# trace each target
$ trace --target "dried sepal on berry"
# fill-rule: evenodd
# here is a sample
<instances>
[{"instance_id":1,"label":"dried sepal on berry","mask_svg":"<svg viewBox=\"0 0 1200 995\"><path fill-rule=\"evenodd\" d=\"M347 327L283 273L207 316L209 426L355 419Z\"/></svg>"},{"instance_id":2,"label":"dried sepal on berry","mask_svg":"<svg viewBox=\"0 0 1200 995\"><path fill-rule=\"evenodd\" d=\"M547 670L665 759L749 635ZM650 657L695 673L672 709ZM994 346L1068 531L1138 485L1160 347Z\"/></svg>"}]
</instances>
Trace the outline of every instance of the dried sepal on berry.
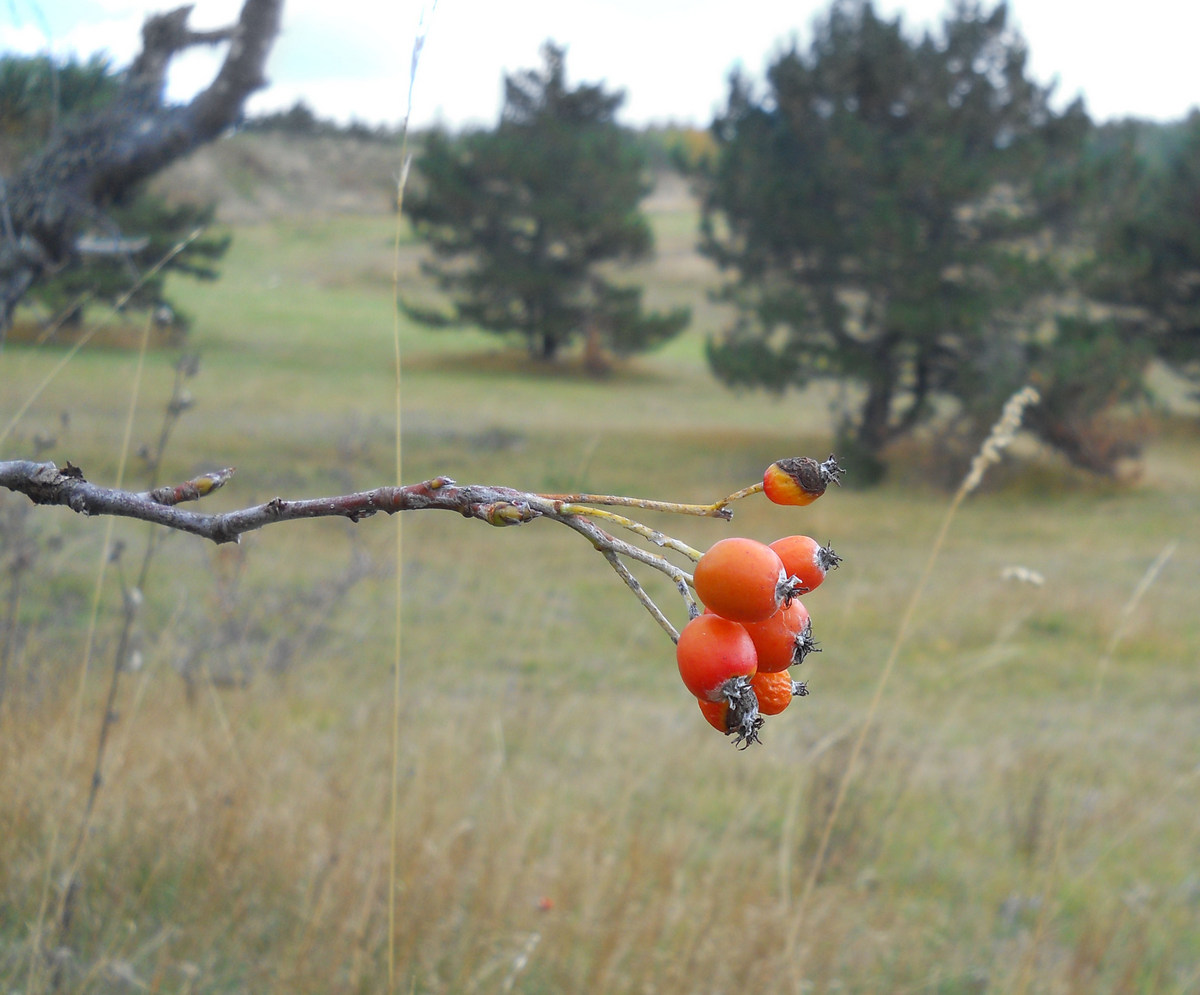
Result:
<instances>
[{"instance_id":1,"label":"dried sepal on berry","mask_svg":"<svg viewBox=\"0 0 1200 995\"><path fill-rule=\"evenodd\" d=\"M699 708L709 724L725 735L734 736L734 746L745 748L755 742L760 742L759 733L765 721L759 711L758 701L748 677L738 677L725 682L715 700L698 699Z\"/></svg>"},{"instance_id":2,"label":"dried sepal on berry","mask_svg":"<svg viewBox=\"0 0 1200 995\"><path fill-rule=\"evenodd\" d=\"M809 457L789 457L774 462L764 471L763 484L764 493L772 502L783 505L802 506L810 504L822 495L830 483L839 484L843 469L838 463L835 456L831 454L827 460L819 462Z\"/></svg>"}]
</instances>

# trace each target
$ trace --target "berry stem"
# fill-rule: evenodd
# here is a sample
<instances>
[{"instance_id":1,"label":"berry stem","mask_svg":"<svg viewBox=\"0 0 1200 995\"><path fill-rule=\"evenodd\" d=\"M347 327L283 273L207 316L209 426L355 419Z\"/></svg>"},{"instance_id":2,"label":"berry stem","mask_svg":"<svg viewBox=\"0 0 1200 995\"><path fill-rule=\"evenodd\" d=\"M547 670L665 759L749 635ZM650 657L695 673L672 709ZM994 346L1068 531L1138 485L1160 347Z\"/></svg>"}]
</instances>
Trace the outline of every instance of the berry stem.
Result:
<instances>
[{"instance_id":1,"label":"berry stem","mask_svg":"<svg viewBox=\"0 0 1200 995\"><path fill-rule=\"evenodd\" d=\"M542 494L536 495L548 500L568 504L581 504L634 507L646 510L706 517L714 517L728 520L732 518L732 513L725 506L730 499L710 505L703 505L661 501L642 498L584 493L575 494Z\"/></svg>"},{"instance_id":2,"label":"berry stem","mask_svg":"<svg viewBox=\"0 0 1200 995\"><path fill-rule=\"evenodd\" d=\"M695 562L702 556L701 552L681 541L636 521L614 513L580 504L565 503L558 509L564 514L585 515L611 522L637 534L657 545L680 553Z\"/></svg>"},{"instance_id":3,"label":"berry stem","mask_svg":"<svg viewBox=\"0 0 1200 995\"><path fill-rule=\"evenodd\" d=\"M612 567L659 625L669 635L673 642L678 643L679 637L679 632L672 624L615 552L611 550L602 550L603 555Z\"/></svg>"},{"instance_id":4,"label":"berry stem","mask_svg":"<svg viewBox=\"0 0 1200 995\"><path fill-rule=\"evenodd\" d=\"M729 495L720 501L708 507L715 509L725 508L729 504L737 500L760 493L764 490L764 485L762 481L756 483L741 489Z\"/></svg>"},{"instance_id":5,"label":"berry stem","mask_svg":"<svg viewBox=\"0 0 1200 995\"><path fill-rule=\"evenodd\" d=\"M719 501L709 504L698 504L661 501L643 498L585 493L565 494L538 494L537 497L569 505L601 505L639 508L646 510L731 520L733 513L727 506L737 500L762 492L765 485L760 481L732 493Z\"/></svg>"},{"instance_id":6,"label":"berry stem","mask_svg":"<svg viewBox=\"0 0 1200 995\"><path fill-rule=\"evenodd\" d=\"M668 633L674 641L678 641L678 632L665 619L662 612L631 575L623 563L614 564L614 558L622 556L641 563L663 573L673 581L688 610L689 618L701 613L690 589L691 576L664 557L618 539L601 528L589 518L578 514L566 514L559 512L551 516L556 520L589 539L595 548L601 552L656 620Z\"/></svg>"}]
</instances>

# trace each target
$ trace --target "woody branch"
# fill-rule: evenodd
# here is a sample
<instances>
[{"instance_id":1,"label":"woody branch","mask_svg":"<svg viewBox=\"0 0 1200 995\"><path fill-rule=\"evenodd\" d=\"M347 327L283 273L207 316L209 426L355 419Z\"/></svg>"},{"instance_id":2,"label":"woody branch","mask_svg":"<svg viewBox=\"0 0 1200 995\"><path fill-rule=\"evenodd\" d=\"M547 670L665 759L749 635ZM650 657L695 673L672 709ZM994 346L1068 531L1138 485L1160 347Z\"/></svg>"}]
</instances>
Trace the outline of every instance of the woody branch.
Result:
<instances>
[{"instance_id":1,"label":"woody branch","mask_svg":"<svg viewBox=\"0 0 1200 995\"><path fill-rule=\"evenodd\" d=\"M217 544L239 541L241 535L280 522L337 516L356 522L376 514L420 510L447 510L497 526L520 525L542 518L560 522L585 537L600 552L673 640L679 635L620 561L622 556L668 575L685 601L690 615L698 611L689 589L690 575L662 556L615 537L598 524L597 518L629 529L656 545L699 556L680 542L629 519L585 507L560 495L543 495L497 485L461 485L444 475L410 485L388 486L336 496L294 500L279 498L240 510L207 514L180 507L182 503L199 499L222 487L234 474L229 468L181 483L140 492L108 488L87 481L78 467L28 460L0 461L0 486L25 495L36 505L63 505L82 515L110 515L139 520L205 538ZM723 506L708 514L725 520L731 515Z\"/></svg>"}]
</instances>

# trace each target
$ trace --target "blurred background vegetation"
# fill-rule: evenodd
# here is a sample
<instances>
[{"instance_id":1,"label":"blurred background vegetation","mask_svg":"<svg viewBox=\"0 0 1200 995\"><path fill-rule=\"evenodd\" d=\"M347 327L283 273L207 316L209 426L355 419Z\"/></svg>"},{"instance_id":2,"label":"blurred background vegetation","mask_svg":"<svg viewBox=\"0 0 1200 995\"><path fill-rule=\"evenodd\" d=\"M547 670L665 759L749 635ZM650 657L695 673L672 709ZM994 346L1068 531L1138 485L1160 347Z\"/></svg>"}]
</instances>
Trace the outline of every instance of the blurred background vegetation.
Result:
<instances>
[{"instance_id":1,"label":"blurred background vegetation","mask_svg":"<svg viewBox=\"0 0 1200 995\"><path fill-rule=\"evenodd\" d=\"M400 990L419 992L703 991L1190 992L1200 984L1200 881L1195 868L1200 639L1196 396L1200 115L1172 125L1092 123L1080 107L1052 113L997 14L949 27L945 50L838 6L811 49L782 52L766 82L738 79L713 129L619 130L642 193L624 217L648 251L574 270L571 306L601 299L582 271L638 292L648 312L691 319L644 351L573 335L546 358L521 329L437 331L400 312L404 472L547 491L586 490L708 502L751 482L778 456L845 452L848 485L801 511L742 501L734 522L651 520L700 549L732 531L765 540L800 531L832 542L846 561L808 601L822 650L803 665L812 693L766 726L763 746L739 754L709 728L676 678L670 643L585 542L542 523L502 531L427 512L404 521L400 750L391 756L396 531L383 521L298 523L220 549L134 523L89 521L9 495L0 501L0 978L5 991L367 992L385 987L392 929ZM322 122L300 105L246 127L169 170L95 232L147 246L59 276L27 304L0 356L1 456L72 460L94 481L142 488L234 463L240 470L210 509L380 486L394 475L394 298L454 310L428 277L429 242L392 211L398 156L394 132ZM804 887L883 662L954 486L1009 391L1028 380L1044 392L1013 452L959 514L856 768L811 895ZM5 169L48 128L44 62L0 60ZM106 308L177 234L211 218L209 246L114 318ZM433 190L421 155L467 156L504 129L415 137L414 204ZM102 99L110 65L57 66L60 109ZM137 344L162 306L191 320L154 337L139 380ZM488 216L529 235L529 199ZM670 586L648 575L646 587L679 620ZM388 804L393 776L401 786L394 853ZM127 463L121 450L132 389L138 390ZM90 344L57 369L81 332Z\"/></svg>"}]
</instances>

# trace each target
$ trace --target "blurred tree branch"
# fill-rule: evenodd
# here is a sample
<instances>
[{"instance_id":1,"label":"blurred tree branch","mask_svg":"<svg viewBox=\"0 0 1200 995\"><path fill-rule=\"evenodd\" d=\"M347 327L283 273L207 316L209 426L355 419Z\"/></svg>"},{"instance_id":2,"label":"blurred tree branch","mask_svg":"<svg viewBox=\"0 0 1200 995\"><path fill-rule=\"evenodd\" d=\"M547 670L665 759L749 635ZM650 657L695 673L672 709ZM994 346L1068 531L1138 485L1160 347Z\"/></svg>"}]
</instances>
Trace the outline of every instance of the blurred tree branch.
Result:
<instances>
[{"instance_id":1,"label":"blurred tree branch","mask_svg":"<svg viewBox=\"0 0 1200 995\"><path fill-rule=\"evenodd\" d=\"M42 150L26 161L11 177L0 177L0 342L22 297L43 274L55 271L77 254L76 240L83 226L141 181L219 135L238 120L245 100L265 83L265 63L279 29L283 0L245 0L236 23L213 31L193 31L187 26L191 5L149 17L143 27L142 50L126 72L119 96L109 105L59 130ZM163 97L170 60L189 46L224 43L229 45L224 61L210 85L186 104L166 105Z\"/></svg>"}]
</instances>

